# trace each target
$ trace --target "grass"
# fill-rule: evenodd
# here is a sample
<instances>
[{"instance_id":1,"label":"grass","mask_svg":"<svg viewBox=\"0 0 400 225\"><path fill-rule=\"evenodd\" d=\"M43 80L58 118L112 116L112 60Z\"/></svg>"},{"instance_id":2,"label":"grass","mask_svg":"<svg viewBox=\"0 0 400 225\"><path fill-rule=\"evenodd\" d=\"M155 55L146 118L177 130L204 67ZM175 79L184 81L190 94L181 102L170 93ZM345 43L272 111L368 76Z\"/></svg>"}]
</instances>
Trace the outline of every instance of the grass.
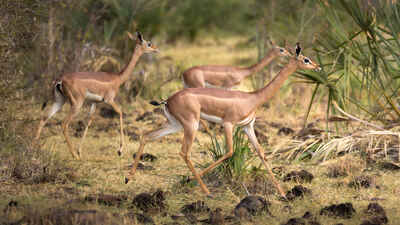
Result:
<instances>
[{"instance_id":1,"label":"grass","mask_svg":"<svg viewBox=\"0 0 400 225\"><path fill-rule=\"evenodd\" d=\"M66 206L77 209L93 209L123 215L129 212L138 212L137 209L128 208L133 197L142 192L153 192L159 188L167 192L168 216L160 214L153 216L156 224L172 223L171 215L178 214L182 206L198 200L205 201L210 208L222 207L224 214L231 214L235 206L246 195L230 190L229 186L213 187L214 199L206 198L198 186L176 189L181 177L191 175L189 170L179 155L181 144L182 133L173 134L159 141L150 143L146 146L145 152L158 156L158 160L150 164L155 170L137 172L133 181L127 185L123 184L123 177L128 171L128 167L133 161L132 154L137 151L139 143L126 137L126 150L122 158L116 155L119 141L118 119L105 119L96 114L83 147L83 161L72 160L58 122L66 115L68 105L64 110L56 116L44 130L41 140L43 154L56 152L67 168L74 168L75 179L66 183L49 183L29 184L0 182L0 223L14 221L22 217L28 210L36 207L39 213L47 213L49 208ZM297 161L277 160L270 161L274 167L281 166L284 174L293 170L304 169L312 173L315 177L311 184L302 184L311 189L312 195L303 199L287 203L278 200L278 196L272 195L264 196L272 203L271 212L276 217L272 218L267 215L258 216L251 221L243 221L243 224L263 224L269 220L271 225L285 223L290 217L301 217L307 210L317 215L322 207L337 203L352 202L357 212L353 218L348 220L319 217L320 224L330 224L341 223L358 225L365 217L363 212L372 198L379 198L378 202L385 208L390 224L400 220L398 198L400 191L400 172L387 172L375 169L367 169L361 158L349 155L348 158L330 159L323 163ZM268 143L262 143L267 153L279 146L284 146L291 137L277 135L278 128L267 124L271 122L300 131L308 102L304 102L311 94L311 86L289 86L287 81L284 90L271 100L269 108L260 108L257 113L256 125L266 124L262 129L269 138ZM235 50L235 44L243 40L237 38L226 40L222 43L205 40L196 45L180 44L165 47L159 58L169 56L176 64L186 68L198 64L232 64L236 60L242 58L251 58L255 62L256 50L252 48ZM137 116L154 109L143 100L138 99L133 104L123 104L125 129L125 133L138 132L158 128L165 119L157 114L155 121L135 121ZM198 131L197 140L193 146L191 156L197 168L212 161L206 152L210 143L208 135ZM122 194L128 195L128 201L120 207L106 206L82 201L86 195L100 193L117 195ZM373 188L356 190L346 185L352 178L361 174L373 175L381 188ZM25 129L34 132L38 122L39 105L29 105L24 109L18 111L18 118L29 121ZM330 179L326 174L335 166L346 168L349 162L357 162L357 166L351 169L351 176ZM326 109L317 102L310 114L309 121L315 123L317 127L323 128L325 123L323 120ZM7 214L3 211L12 199L20 204L16 213ZM293 182L286 183L280 182L287 191L297 184ZM246 81L239 89L243 90L250 89L250 82ZM82 113L74 122L86 119L86 114ZM295 93L295 88L302 88L302 97ZM356 123L348 130L349 134L358 128ZM261 163L257 159L251 164L258 167ZM175 86L179 87L181 81L176 81ZM73 137L74 142L78 143L78 138ZM137 224L133 221L125 224ZM287 205L292 209L287 212ZM148 70L155 69L149 65ZM74 199L81 201L68 202ZM164 62L159 62L163 68ZM109 128L107 133L103 128Z\"/></svg>"}]
</instances>

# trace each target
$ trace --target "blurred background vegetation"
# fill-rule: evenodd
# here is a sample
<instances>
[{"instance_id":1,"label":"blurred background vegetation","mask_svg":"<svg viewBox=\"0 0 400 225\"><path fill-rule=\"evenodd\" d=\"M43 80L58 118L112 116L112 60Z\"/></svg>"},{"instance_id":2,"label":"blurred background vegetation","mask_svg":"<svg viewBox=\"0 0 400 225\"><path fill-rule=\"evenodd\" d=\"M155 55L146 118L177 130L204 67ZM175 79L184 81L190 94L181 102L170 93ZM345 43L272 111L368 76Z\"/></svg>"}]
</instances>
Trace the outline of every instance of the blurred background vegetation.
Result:
<instances>
[{"instance_id":1,"label":"blurred background vegetation","mask_svg":"<svg viewBox=\"0 0 400 225\"><path fill-rule=\"evenodd\" d=\"M400 24L399 3L395 0L247 0L226 0L222 1L210 0L81 0L0 0L0 94L3 107L1 107L1 126L4 139L10 132L12 122L17 120L15 112L30 104L39 106L43 99L48 97L49 85L53 79L63 73L81 70L102 71L118 71L128 62L135 44L126 37L126 31L141 31L146 39L150 39L160 46L174 46L181 42L192 43L209 37L223 44L225 37L239 36L248 40L241 46L258 48L258 59L262 58L270 46L268 40L271 39L281 45L285 39L288 43L301 42L306 54L321 64L323 69L322 73L306 72L299 72L297 81L311 84L314 90L308 111L312 109L312 103L324 99L328 105L327 115L335 111L331 104L335 102L345 110L367 120L374 120L386 127L397 122L400 115L398 94L399 84L400 44L399 40ZM160 93L160 86L172 80L179 80L183 67L177 64L170 64L167 72L163 71L161 76L151 76L161 73L160 63L155 62L156 70L148 71L145 65L139 65L134 73L148 74L149 79L131 79L122 91L122 101L130 101L137 96L146 99L157 98L170 95L170 90L166 93ZM253 89L264 85L272 75L272 71L266 69L252 78ZM150 55L141 60L153 62L160 59ZM241 51L239 46L235 51ZM152 81L152 85L145 84Z\"/></svg>"}]
</instances>

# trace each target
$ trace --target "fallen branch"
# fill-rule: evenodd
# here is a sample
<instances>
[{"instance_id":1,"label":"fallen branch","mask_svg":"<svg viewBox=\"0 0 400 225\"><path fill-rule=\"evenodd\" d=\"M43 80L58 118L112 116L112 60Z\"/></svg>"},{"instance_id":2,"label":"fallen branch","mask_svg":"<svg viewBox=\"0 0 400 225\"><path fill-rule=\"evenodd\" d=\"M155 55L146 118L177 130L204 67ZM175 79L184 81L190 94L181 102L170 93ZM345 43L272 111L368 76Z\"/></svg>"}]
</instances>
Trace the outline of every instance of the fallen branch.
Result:
<instances>
[{"instance_id":1,"label":"fallen branch","mask_svg":"<svg viewBox=\"0 0 400 225\"><path fill-rule=\"evenodd\" d=\"M359 122L364 124L375 128L381 130L385 130L385 129L379 126L368 122L364 120L358 118L348 113L346 113L343 109L342 110L334 100L333 103L333 104L336 109L340 112L346 116L351 119Z\"/></svg>"}]
</instances>

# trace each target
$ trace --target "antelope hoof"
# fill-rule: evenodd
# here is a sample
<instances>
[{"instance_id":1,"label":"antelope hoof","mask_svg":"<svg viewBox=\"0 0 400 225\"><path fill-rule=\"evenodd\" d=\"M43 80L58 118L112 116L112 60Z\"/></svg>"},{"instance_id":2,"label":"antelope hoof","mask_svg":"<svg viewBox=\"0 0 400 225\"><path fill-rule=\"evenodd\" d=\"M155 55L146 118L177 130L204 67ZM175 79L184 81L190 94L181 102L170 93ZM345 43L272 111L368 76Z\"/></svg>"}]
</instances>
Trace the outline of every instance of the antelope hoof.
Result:
<instances>
[{"instance_id":1,"label":"antelope hoof","mask_svg":"<svg viewBox=\"0 0 400 225\"><path fill-rule=\"evenodd\" d=\"M117 152L118 156L121 156L122 154L122 153L119 149Z\"/></svg>"},{"instance_id":2,"label":"antelope hoof","mask_svg":"<svg viewBox=\"0 0 400 225\"><path fill-rule=\"evenodd\" d=\"M125 182L124 180L125 184L128 184L130 180L126 177L125 178Z\"/></svg>"},{"instance_id":3,"label":"antelope hoof","mask_svg":"<svg viewBox=\"0 0 400 225\"><path fill-rule=\"evenodd\" d=\"M215 197L210 193L211 194L207 194L207 198L212 199Z\"/></svg>"}]
</instances>

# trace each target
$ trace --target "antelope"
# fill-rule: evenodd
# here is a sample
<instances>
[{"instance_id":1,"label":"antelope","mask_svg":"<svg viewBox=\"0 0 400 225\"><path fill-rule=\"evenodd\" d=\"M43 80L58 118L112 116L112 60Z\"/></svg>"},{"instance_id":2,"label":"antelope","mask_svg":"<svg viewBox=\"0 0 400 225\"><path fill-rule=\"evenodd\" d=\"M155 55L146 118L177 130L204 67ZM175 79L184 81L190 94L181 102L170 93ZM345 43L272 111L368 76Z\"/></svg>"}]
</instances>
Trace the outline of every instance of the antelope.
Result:
<instances>
[{"instance_id":1,"label":"antelope","mask_svg":"<svg viewBox=\"0 0 400 225\"><path fill-rule=\"evenodd\" d=\"M290 53L284 48L277 46L271 41L271 44L273 47L259 62L251 66L243 68L232 66L215 65L211 65L197 66L190 68L183 72L183 80L185 88L203 88L207 87L218 88L231 89L237 86L247 77L259 71L263 68L271 63L275 58L280 57L285 57L290 56ZM204 120L201 120L202 127L205 128L207 133L211 134Z\"/></svg>"},{"instance_id":2,"label":"antelope","mask_svg":"<svg viewBox=\"0 0 400 225\"><path fill-rule=\"evenodd\" d=\"M284 48L277 46L273 44L274 47L257 63L251 66L243 68L232 66L214 65L210 65L198 66L192 67L183 72L183 79L185 88L206 88L204 87L231 89L240 84L242 80L251 75L259 71L263 68L271 63L275 58L279 57L283 57L290 56L290 53Z\"/></svg>"},{"instance_id":3,"label":"antelope","mask_svg":"<svg viewBox=\"0 0 400 225\"><path fill-rule=\"evenodd\" d=\"M130 77L140 56L145 53L158 52L158 48L149 41L144 40L141 34L137 31L136 45L129 63L120 73L92 72L77 72L64 74L53 82L53 94L54 102L51 107L43 116L39 124L34 141L39 139L42 129L51 117L62 108L66 101L70 102L71 107L70 111L63 121L62 126L63 132L70 152L75 159L80 159L81 153L81 147L93 118L93 115L96 109L96 104L103 102L109 105L119 114L120 124L120 146L117 154L121 155L125 144L124 140L122 112L120 108L114 100L119 91L119 87ZM73 150L73 146L68 133L68 128L71 121L79 112L85 100L90 103L90 108L88 118L88 122L85 128L77 153ZM131 40L135 39L131 33L127 32L128 36ZM41 108L43 110L46 104Z\"/></svg>"},{"instance_id":4,"label":"antelope","mask_svg":"<svg viewBox=\"0 0 400 225\"><path fill-rule=\"evenodd\" d=\"M151 131L142 135L138 151L134 160L134 164L129 175L124 179L127 184L134 175L146 143L160 138L166 135L174 133L183 129L184 135L180 154L205 194L209 195L211 194L201 178L205 174L233 155L233 151L232 134L234 126L241 126L248 137L260 159L270 175L274 183L281 195L285 197L285 194L274 176L270 167L266 162L264 151L257 140L254 129L255 115L257 108L270 99L279 89L287 78L298 69L311 70L320 70L319 66L307 57L302 55L300 46L297 43L295 55L290 56L288 64L264 87L258 90L251 92L246 92L212 88L189 88L179 91L170 97L165 101L157 104L162 106L164 114L168 121L161 129ZM225 155L200 172L196 172L189 155L198 128L200 118L223 125L224 129L226 144L228 150Z\"/></svg>"}]
</instances>

